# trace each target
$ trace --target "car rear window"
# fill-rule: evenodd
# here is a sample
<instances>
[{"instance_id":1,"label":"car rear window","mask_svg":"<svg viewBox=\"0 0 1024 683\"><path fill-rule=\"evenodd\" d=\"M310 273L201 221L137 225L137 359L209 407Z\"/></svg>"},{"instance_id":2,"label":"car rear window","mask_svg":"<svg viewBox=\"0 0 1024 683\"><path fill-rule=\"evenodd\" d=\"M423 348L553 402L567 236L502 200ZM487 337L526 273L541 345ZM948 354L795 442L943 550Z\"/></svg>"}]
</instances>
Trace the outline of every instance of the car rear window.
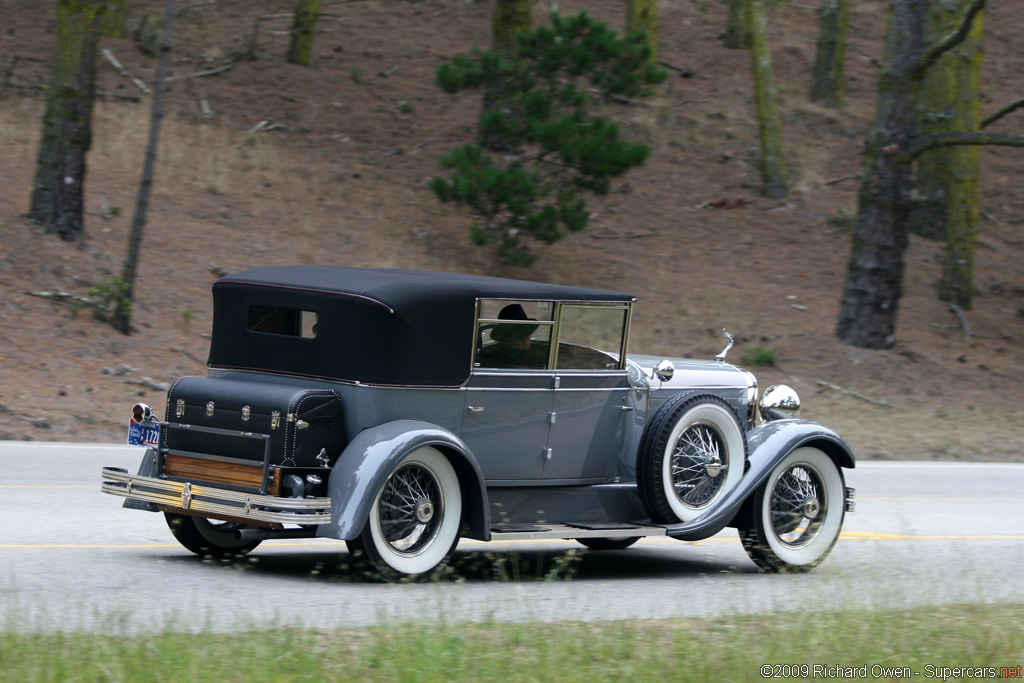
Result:
<instances>
[{"instance_id":1,"label":"car rear window","mask_svg":"<svg viewBox=\"0 0 1024 683\"><path fill-rule=\"evenodd\" d=\"M249 310L248 327L250 331L265 333L306 338L311 339L316 337L318 325L318 316L317 312L281 307L257 305L252 305Z\"/></svg>"}]
</instances>

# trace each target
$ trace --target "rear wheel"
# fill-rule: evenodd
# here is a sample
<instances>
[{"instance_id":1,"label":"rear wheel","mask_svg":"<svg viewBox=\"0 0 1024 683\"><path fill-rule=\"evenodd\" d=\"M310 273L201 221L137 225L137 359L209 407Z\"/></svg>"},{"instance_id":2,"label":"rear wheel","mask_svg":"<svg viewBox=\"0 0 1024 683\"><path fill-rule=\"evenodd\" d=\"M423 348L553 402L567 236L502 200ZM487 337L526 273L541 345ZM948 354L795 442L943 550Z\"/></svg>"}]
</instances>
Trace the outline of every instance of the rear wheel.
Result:
<instances>
[{"instance_id":1,"label":"rear wheel","mask_svg":"<svg viewBox=\"0 0 1024 683\"><path fill-rule=\"evenodd\" d=\"M389 474L375 496L366 524L359 537L346 542L355 559L365 559L384 580L426 579L447 557L458 543L462 511L461 493L457 474L445 456L434 447L422 447L406 455Z\"/></svg>"},{"instance_id":2,"label":"rear wheel","mask_svg":"<svg viewBox=\"0 0 1024 683\"><path fill-rule=\"evenodd\" d=\"M771 572L808 572L823 561L838 539L845 512L845 485L841 470L829 456L817 448L803 447L795 450L780 462L754 496L751 519L747 528L740 528L739 534L745 550L757 565Z\"/></svg>"},{"instance_id":3,"label":"rear wheel","mask_svg":"<svg viewBox=\"0 0 1024 683\"><path fill-rule=\"evenodd\" d=\"M177 541L188 550L198 555L218 558L244 555L256 548L261 541L242 541L235 538L235 531L245 526L241 524L167 512L165 516L167 524Z\"/></svg>"}]
</instances>

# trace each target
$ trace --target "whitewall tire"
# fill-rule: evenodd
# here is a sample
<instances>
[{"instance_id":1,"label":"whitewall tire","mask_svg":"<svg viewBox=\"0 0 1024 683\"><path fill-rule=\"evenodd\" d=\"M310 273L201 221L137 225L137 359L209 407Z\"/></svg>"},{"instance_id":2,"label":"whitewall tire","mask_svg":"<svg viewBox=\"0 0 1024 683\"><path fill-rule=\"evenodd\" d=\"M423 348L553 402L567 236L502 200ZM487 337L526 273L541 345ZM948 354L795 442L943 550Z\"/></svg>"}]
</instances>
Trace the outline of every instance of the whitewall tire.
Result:
<instances>
[{"instance_id":1,"label":"whitewall tire","mask_svg":"<svg viewBox=\"0 0 1024 683\"><path fill-rule=\"evenodd\" d=\"M462 516L462 497L457 474L447 458L434 447L422 447L406 455L391 471L375 495L364 529L359 537L347 543L354 558L366 560L383 579L390 580L427 578L448 556L458 542Z\"/></svg>"},{"instance_id":2,"label":"whitewall tire","mask_svg":"<svg viewBox=\"0 0 1024 683\"><path fill-rule=\"evenodd\" d=\"M838 539L845 514L845 485L841 469L826 453L814 447L803 447L795 450L780 462L754 496L751 518L746 528L738 529L744 548L753 561L761 567L771 572L807 572L823 561Z\"/></svg>"}]
</instances>

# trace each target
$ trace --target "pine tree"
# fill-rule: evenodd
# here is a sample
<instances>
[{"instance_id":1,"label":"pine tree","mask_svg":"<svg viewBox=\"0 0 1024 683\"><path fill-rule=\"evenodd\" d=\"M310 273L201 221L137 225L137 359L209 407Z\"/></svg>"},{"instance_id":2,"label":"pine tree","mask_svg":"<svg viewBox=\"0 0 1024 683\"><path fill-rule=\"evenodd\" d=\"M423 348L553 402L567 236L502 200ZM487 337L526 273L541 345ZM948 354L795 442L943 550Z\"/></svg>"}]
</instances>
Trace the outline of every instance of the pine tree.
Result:
<instances>
[{"instance_id":1,"label":"pine tree","mask_svg":"<svg viewBox=\"0 0 1024 683\"><path fill-rule=\"evenodd\" d=\"M584 13L568 18L552 16L552 25L517 35L517 48L511 60L493 51L475 50L471 56L457 55L438 68L436 82L449 93L500 82L521 115L509 118L500 110L485 111L479 124L483 132L503 136L517 153L493 159L479 145L465 144L442 156L441 165L452 173L448 179L436 177L430 185L440 200L467 206L483 219L472 228L472 240L478 244L498 243L500 256L505 263L526 264L535 259L521 239L524 235L549 243L586 227L589 216L581 190L604 194L610 190L610 180L645 162L650 150L647 146L622 140L618 125L591 112L596 99L591 88L603 96L641 97L648 93L650 85L664 80L666 74L650 64L650 51L639 33L623 38Z\"/></svg>"}]
</instances>

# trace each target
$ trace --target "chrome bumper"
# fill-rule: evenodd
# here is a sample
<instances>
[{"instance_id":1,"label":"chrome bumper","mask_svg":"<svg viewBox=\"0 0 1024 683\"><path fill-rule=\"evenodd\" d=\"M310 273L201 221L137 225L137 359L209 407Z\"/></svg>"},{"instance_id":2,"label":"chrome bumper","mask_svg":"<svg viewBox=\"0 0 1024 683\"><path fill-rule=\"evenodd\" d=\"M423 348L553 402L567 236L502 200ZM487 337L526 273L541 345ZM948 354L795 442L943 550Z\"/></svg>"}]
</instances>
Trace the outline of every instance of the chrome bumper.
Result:
<instances>
[{"instance_id":1,"label":"chrome bumper","mask_svg":"<svg viewBox=\"0 0 1024 683\"><path fill-rule=\"evenodd\" d=\"M103 481L101 489L104 493L144 502L184 509L189 511L249 519L263 522L311 525L331 522L330 498L287 498L254 494L213 487L130 474L124 469L112 467L103 467Z\"/></svg>"}]
</instances>

